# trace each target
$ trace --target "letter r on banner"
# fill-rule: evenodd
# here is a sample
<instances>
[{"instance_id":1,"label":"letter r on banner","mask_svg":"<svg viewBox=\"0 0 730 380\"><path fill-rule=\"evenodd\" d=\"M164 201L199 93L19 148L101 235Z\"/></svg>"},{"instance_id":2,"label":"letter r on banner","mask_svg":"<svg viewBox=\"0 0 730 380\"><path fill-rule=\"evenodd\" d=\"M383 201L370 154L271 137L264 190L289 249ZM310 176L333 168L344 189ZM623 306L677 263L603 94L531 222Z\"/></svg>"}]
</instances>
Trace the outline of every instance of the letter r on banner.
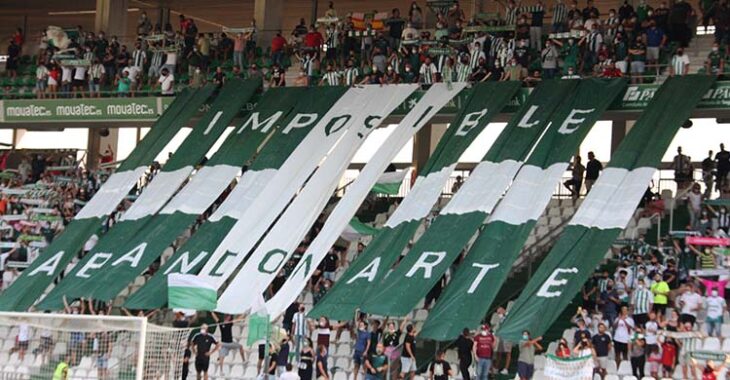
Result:
<instances>
[{"instance_id":1,"label":"letter r on banner","mask_svg":"<svg viewBox=\"0 0 730 380\"><path fill-rule=\"evenodd\" d=\"M568 279L558 279L558 276L563 273L570 273L575 274L580 273L578 269L574 267L566 269L559 268L555 269L545 282L540 288L536 295L539 297L550 298L559 297L563 292L558 290L554 291L550 291L550 288L553 287L563 286L568 283Z\"/></svg>"},{"instance_id":2,"label":"letter r on banner","mask_svg":"<svg viewBox=\"0 0 730 380\"><path fill-rule=\"evenodd\" d=\"M432 277L433 268L443 261L446 255L446 251L441 251L439 252L423 252L411 269L407 272L406 277L411 278L417 273L419 269L423 269L424 273L424 279L428 279Z\"/></svg>"}]
</instances>

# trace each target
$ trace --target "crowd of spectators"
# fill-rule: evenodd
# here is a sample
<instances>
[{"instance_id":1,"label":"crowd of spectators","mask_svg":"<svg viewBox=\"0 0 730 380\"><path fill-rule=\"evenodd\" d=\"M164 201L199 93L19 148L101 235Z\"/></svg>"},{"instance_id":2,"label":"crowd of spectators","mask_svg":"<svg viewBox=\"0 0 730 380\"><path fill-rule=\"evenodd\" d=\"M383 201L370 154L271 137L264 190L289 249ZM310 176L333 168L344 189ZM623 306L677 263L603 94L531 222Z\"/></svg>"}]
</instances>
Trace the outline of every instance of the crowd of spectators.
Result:
<instances>
[{"instance_id":1,"label":"crowd of spectators","mask_svg":"<svg viewBox=\"0 0 730 380\"><path fill-rule=\"evenodd\" d=\"M407 83L470 82L509 80L524 82L525 86L534 86L543 78L614 77L629 76L635 84L653 79L657 75L683 75L689 73L689 58L684 52L693 35L692 30L698 16L687 1L661 2L655 7L642 0L634 7L626 0L619 9L601 13L591 0L579 4L577 0L547 4L541 0L501 1L500 14L479 14L468 18L456 0L451 7L423 10L415 0L406 13L397 8L383 12L340 14L331 1L323 18L310 25L302 18L289 35L279 31L267 46L257 46L259 30L254 19L247 27L212 33L200 33L194 19L180 14L178 26L153 24L143 11L137 22L137 36L129 47L114 36L85 31L80 26L69 33L70 45L59 52L46 30L41 33L35 65L35 96L41 98L100 96L102 92L121 97L155 92L171 96L178 84L196 86L211 82L221 85L231 77L260 78L268 86L346 85ZM702 11L702 22L715 24L718 45L705 64L707 72L718 75L724 67L728 7L723 1ZM21 29L12 36L8 49L7 75L15 79L22 52L31 52ZM427 24L427 11L434 13L435 24ZM286 72L294 66L293 79L287 84Z\"/></svg>"}]
</instances>

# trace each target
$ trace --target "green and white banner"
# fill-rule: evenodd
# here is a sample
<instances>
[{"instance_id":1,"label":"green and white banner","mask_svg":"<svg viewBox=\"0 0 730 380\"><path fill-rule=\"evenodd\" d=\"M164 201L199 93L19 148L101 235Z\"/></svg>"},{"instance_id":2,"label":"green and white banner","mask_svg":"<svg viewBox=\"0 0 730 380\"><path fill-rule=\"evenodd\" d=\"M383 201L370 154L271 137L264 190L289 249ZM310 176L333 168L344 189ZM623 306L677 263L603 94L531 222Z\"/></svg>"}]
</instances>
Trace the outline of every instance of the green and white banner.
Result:
<instances>
[{"instance_id":1,"label":"green and white banner","mask_svg":"<svg viewBox=\"0 0 730 380\"><path fill-rule=\"evenodd\" d=\"M149 309L163 307L167 301L166 278L169 273L182 273L197 274L207 261L210 255L229 232L232 227L271 180L290 155L303 157L294 150L310 151L311 147L299 145L339 98L345 93L346 89L341 87L316 87L304 88L271 89L272 95L294 105L294 109L287 115L279 109L251 114L256 121L251 124L253 128L281 125L259 153L254 161L225 200L191 238L182 245L172 257L167 260L156 274L139 290L126 301L125 307L133 309ZM275 117L265 116L271 112ZM311 119L311 123L304 122Z\"/></svg>"},{"instance_id":2,"label":"green and white banner","mask_svg":"<svg viewBox=\"0 0 730 380\"><path fill-rule=\"evenodd\" d=\"M410 170L404 170L402 171L386 172L381 175L376 182L371 191L375 193L393 195L398 195L398 194L403 183Z\"/></svg>"},{"instance_id":3,"label":"green and white banner","mask_svg":"<svg viewBox=\"0 0 730 380\"><path fill-rule=\"evenodd\" d=\"M515 115L507 127L508 132L501 135L439 215L392 272L383 280L372 287L361 308L365 312L378 315L401 316L408 314L442 276L474 235L501 198L522 165L550 124L563 120L555 120L555 111L561 103L574 97L578 81L546 81L535 90L528 100L528 105ZM385 251L385 255L393 255L401 253ZM541 145L546 144L541 142L535 149L539 150Z\"/></svg>"},{"instance_id":4,"label":"green and white banner","mask_svg":"<svg viewBox=\"0 0 730 380\"><path fill-rule=\"evenodd\" d=\"M595 363L592 355L578 357L564 358L560 358L552 354L547 354L544 370L545 378L552 380L592 380Z\"/></svg>"},{"instance_id":5,"label":"green and white banner","mask_svg":"<svg viewBox=\"0 0 730 380\"><path fill-rule=\"evenodd\" d=\"M680 126L687 119L702 97L714 82L714 78L701 75L670 77L662 86L624 139L615 153L608 168L603 172L551 251L525 287L497 332L500 337L509 341L519 341L522 331L527 330L534 336L542 335L570 302L586 281L620 232L627 225L635 210L666 150Z\"/></svg>"},{"instance_id":6,"label":"green and white banner","mask_svg":"<svg viewBox=\"0 0 730 380\"><path fill-rule=\"evenodd\" d=\"M47 288L67 266L83 246L86 241L100 229L103 219L111 213L137 183L148 167L177 132L186 124L213 92L213 86L208 86L196 91L185 91L158 120L129 156L80 212L58 237L43 252L0 297L0 310L17 311L27 311Z\"/></svg>"},{"instance_id":7,"label":"green and white banner","mask_svg":"<svg viewBox=\"0 0 730 380\"><path fill-rule=\"evenodd\" d=\"M285 208L304 182L327 155L340 140L346 136L349 129L354 128L358 134L363 134L362 128L369 129L379 124L381 120L389 114L392 104L398 105L409 94L414 90L413 86L390 86L386 88L379 86L366 86L359 88L350 88L323 118L302 143L303 148L295 151L239 219L234 227L217 248L199 275L209 277L220 288L239 266L251 250ZM226 307L227 303L220 301L218 307ZM248 260L260 261L260 258L252 258Z\"/></svg>"},{"instance_id":8,"label":"green and white banner","mask_svg":"<svg viewBox=\"0 0 730 380\"><path fill-rule=\"evenodd\" d=\"M552 197L554 190L568 167L568 161L600 116L625 88L625 80L585 79L580 81L572 96L559 107L551 118L552 124L517 175L513 183L498 205L475 241L433 309L419 335L433 340L451 340L460 334L464 327L477 327L500 289L530 232Z\"/></svg>"},{"instance_id":9,"label":"green and white banner","mask_svg":"<svg viewBox=\"0 0 730 380\"><path fill-rule=\"evenodd\" d=\"M378 229L362 222L356 217L353 217L345 228L342 232L340 236L343 239L351 242L365 236L370 236L375 235L378 231Z\"/></svg>"},{"instance_id":10,"label":"green and white banner","mask_svg":"<svg viewBox=\"0 0 730 380\"><path fill-rule=\"evenodd\" d=\"M255 298L249 296L263 293L305 236L326 205L353 157L368 135L399 105L418 87L414 85L374 86L369 89L379 95L368 102L363 108L372 110L353 117L353 123L301 191L286 209L277 222L258 245L219 298L217 310L229 314L238 314L249 311ZM433 90L434 96L426 96L421 100L426 106L416 107L421 110L420 117L428 120L451 96L446 95L448 89L440 90L443 86L435 86ZM244 246L239 243L236 247L238 252L245 253L251 250L255 246ZM237 236L246 232L235 227L230 235ZM373 186L371 181L367 191Z\"/></svg>"},{"instance_id":11,"label":"green and white banner","mask_svg":"<svg viewBox=\"0 0 730 380\"><path fill-rule=\"evenodd\" d=\"M464 83L449 85L440 83L432 85L428 91L404 118L371 158L355 180L349 187L344 197L340 200L327 219L324 225L299 262L283 286L272 299L268 301L266 306L271 315L277 315L284 312L289 305L298 297L309 281L310 276L342 233L343 228L354 215L369 193L375 182L382 178L383 172L402 148L415 134L435 116L440 109L444 106L465 87ZM293 252L301 237L288 247L289 252ZM326 199L321 204L322 209L326 203ZM314 222L316 215L310 221Z\"/></svg>"},{"instance_id":12,"label":"green and white banner","mask_svg":"<svg viewBox=\"0 0 730 380\"><path fill-rule=\"evenodd\" d=\"M96 282L90 281L108 262L114 267L128 263L137 266L144 255L146 244L140 244L116 258L114 254L120 247L124 247L151 226L147 225L156 213L162 209L188 178L196 165L219 139L241 108L254 94L258 87L255 81L245 81L235 80L227 83L222 89L212 106L211 110L201 117L183 143L168 161L160 172L147 185L142 193L120 219L98 242L95 246L53 290L38 304L38 308L48 310L57 310L63 307L62 299L64 295L69 299L86 296Z\"/></svg>"},{"instance_id":13,"label":"green and white banner","mask_svg":"<svg viewBox=\"0 0 730 380\"><path fill-rule=\"evenodd\" d=\"M91 277L79 282L76 288L87 289L82 296L99 300L110 300L139 275L168 247L195 222L199 215L205 212L237 176L242 166L249 164L266 138L275 131L274 124L256 124L256 120L261 118L275 120L275 115L282 115L283 122L296 115L290 114L299 98L294 94L284 94L283 89L266 93L241 125L232 132L214 155L169 202L134 238L110 252L112 256L107 262L115 262L127 252L135 252L135 260L114 265L107 264L96 269ZM316 124L317 115L310 112L305 116L296 117L284 126L282 133L287 134L294 128L310 128ZM82 287L84 282L89 283L94 282L108 284L103 287Z\"/></svg>"},{"instance_id":14,"label":"green and white banner","mask_svg":"<svg viewBox=\"0 0 730 380\"><path fill-rule=\"evenodd\" d=\"M445 184L453 171L460 156L489 123L507 104L519 89L519 84L507 82L488 82L479 84L462 92L466 97L465 105L447 130L419 175L412 189L383 228L379 232L365 250L353 262L340 280L315 307L309 315L318 316L325 315L333 319L342 320L350 319L354 311L364 299L367 287L375 281L379 281L394 263L434 204L438 199ZM382 254L388 249L397 253L389 255Z\"/></svg>"},{"instance_id":15,"label":"green and white banner","mask_svg":"<svg viewBox=\"0 0 730 380\"><path fill-rule=\"evenodd\" d=\"M217 290L212 284L208 283L203 279L197 276L185 274L170 274L168 277L168 306L172 309L207 310L215 309L217 304Z\"/></svg>"}]
</instances>

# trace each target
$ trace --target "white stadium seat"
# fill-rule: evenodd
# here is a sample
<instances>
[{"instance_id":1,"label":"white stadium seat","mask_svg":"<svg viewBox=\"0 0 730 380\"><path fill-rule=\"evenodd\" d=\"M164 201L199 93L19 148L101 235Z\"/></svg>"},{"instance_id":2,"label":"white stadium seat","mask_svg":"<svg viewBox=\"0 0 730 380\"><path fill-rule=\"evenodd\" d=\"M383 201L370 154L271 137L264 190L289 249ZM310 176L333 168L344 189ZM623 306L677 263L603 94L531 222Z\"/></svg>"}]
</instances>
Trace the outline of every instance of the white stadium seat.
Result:
<instances>
[{"instance_id":1,"label":"white stadium seat","mask_svg":"<svg viewBox=\"0 0 730 380\"><path fill-rule=\"evenodd\" d=\"M620 375L631 375L632 371L631 366L629 361L621 361L620 365L619 363L617 374Z\"/></svg>"},{"instance_id":2,"label":"white stadium seat","mask_svg":"<svg viewBox=\"0 0 730 380\"><path fill-rule=\"evenodd\" d=\"M347 380L347 374L345 371L341 370L336 372L333 378L333 380Z\"/></svg>"},{"instance_id":3,"label":"white stadium seat","mask_svg":"<svg viewBox=\"0 0 730 380\"><path fill-rule=\"evenodd\" d=\"M703 346L703 350L710 351L720 351L721 349L721 344L719 339L715 337L708 337L704 339Z\"/></svg>"},{"instance_id":4,"label":"white stadium seat","mask_svg":"<svg viewBox=\"0 0 730 380\"><path fill-rule=\"evenodd\" d=\"M243 375L244 378L249 379L253 379L257 377L257 373L256 368L255 366L250 366L248 367L247 367L245 372Z\"/></svg>"},{"instance_id":5,"label":"white stadium seat","mask_svg":"<svg viewBox=\"0 0 730 380\"><path fill-rule=\"evenodd\" d=\"M614 374L607 374L604 380L620 380L618 376Z\"/></svg>"}]
</instances>

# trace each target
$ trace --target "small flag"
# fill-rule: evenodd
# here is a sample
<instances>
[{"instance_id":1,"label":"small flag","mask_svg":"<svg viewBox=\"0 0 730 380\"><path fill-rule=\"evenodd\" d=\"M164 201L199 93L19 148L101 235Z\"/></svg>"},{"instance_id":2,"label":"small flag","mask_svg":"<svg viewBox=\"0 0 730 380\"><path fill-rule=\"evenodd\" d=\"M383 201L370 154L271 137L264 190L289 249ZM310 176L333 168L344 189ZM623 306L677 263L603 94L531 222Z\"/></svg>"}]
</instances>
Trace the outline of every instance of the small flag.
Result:
<instances>
[{"instance_id":1,"label":"small flag","mask_svg":"<svg viewBox=\"0 0 730 380\"><path fill-rule=\"evenodd\" d=\"M397 195L404 180L409 171L410 170L404 170L402 171L390 172L386 172L381 175L373 187L371 191L375 193L387 194L392 195Z\"/></svg>"},{"instance_id":2,"label":"small flag","mask_svg":"<svg viewBox=\"0 0 730 380\"><path fill-rule=\"evenodd\" d=\"M373 235L379 230L376 228L361 222L360 220L354 217L342 233L341 236L344 240L350 241L354 241L363 236L368 236Z\"/></svg>"},{"instance_id":3,"label":"small flag","mask_svg":"<svg viewBox=\"0 0 730 380\"><path fill-rule=\"evenodd\" d=\"M214 311L217 307L217 288L203 278L195 275L185 274L168 274L168 307L173 308L188 309L208 311Z\"/></svg>"}]
</instances>

